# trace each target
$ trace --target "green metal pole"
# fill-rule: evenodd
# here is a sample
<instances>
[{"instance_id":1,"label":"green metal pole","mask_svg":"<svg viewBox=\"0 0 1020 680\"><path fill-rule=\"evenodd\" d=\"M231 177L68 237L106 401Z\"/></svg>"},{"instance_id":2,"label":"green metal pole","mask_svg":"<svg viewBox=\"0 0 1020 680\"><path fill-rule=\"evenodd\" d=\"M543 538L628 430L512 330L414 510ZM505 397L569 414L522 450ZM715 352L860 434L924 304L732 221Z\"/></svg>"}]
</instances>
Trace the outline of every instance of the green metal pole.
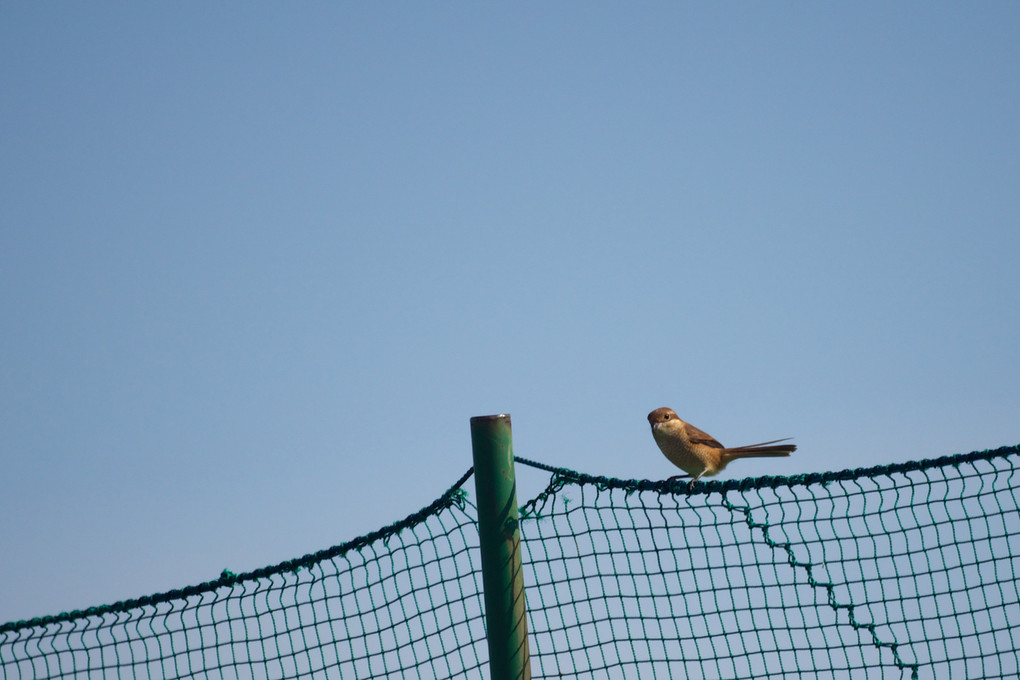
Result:
<instances>
[{"instance_id":1,"label":"green metal pole","mask_svg":"<svg viewBox=\"0 0 1020 680\"><path fill-rule=\"evenodd\" d=\"M528 645L524 585L521 563L519 522L512 443L511 420L508 414L471 417L471 430L476 488L481 559L491 680L530 680L531 675Z\"/></svg>"}]
</instances>

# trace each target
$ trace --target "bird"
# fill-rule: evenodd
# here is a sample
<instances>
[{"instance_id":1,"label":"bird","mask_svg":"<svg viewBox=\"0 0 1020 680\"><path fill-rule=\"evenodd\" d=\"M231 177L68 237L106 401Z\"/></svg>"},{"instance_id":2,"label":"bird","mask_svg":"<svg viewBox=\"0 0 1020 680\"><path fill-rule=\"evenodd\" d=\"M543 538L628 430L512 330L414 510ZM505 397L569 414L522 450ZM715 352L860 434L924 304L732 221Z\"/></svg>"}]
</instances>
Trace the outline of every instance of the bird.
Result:
<instances>
[{"instance_id":1,"label":"bird","mask_svg":"<svg viewBox=\"0 0 1020 680\"><path fill-rule=\"evenodd\" d=\"M789 438L731 448L727 448L714 438L703 431L679 418L674 410L662 406L647 415L655 441L667 459L688 474L670 477L667 482L682 478L691 477L690 488L703 477L716 475L734 459L748 457L787 457L798 448L792 444L779 444Z\"/></svg>"}]
</instances>

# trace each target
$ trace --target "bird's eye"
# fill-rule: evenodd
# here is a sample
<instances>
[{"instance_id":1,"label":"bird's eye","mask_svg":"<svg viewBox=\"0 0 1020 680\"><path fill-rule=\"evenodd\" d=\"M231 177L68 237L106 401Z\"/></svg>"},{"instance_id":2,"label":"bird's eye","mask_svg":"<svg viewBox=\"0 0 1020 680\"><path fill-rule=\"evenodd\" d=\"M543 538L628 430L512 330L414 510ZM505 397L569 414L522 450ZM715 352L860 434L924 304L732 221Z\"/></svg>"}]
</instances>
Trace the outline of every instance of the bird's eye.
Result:
<instances>
[{"instance_id":1,"label":"bird's eye","mask_svg":"<svg viewBox=\"0 0 1020 680\"><path fill-rule=\"evenodd\" d=\"M670 418L670 414L664 414L663 417L664 420L669 420Z\"/></svg>"}]
</instances>

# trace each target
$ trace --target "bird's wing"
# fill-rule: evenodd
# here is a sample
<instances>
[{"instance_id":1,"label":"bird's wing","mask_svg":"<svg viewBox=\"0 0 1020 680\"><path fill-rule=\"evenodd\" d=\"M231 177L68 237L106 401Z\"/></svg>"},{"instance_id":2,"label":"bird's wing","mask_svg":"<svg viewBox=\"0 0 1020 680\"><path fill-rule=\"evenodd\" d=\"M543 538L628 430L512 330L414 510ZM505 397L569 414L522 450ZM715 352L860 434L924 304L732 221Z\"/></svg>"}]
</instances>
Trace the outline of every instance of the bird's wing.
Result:
<instances>
[{"instance_id":1,"label":"bird's wing","mask_svg":"<svg viewBox=\"0 0 1020 680\"><path fill-rule=\"evenodd\" d=\"M689 440L693 443L705 445L714 448L722 449L724 446L710 435L689 423L685 423Z\"/></svg>"}]
</instances>

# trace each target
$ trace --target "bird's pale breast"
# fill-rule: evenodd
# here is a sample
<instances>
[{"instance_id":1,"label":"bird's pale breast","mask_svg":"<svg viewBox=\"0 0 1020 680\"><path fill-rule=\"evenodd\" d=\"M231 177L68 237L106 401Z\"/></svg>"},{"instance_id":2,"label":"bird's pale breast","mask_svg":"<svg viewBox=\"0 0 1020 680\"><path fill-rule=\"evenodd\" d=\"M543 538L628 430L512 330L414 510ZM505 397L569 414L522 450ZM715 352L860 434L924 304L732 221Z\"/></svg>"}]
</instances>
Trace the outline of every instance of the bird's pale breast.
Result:
<instances>
[{"instance_id":1,"label":"bird's pale breast","mask_svg":"<svg viewBox=\"0 0 1020 680\"><path fill-rule=\"evenodd\" d=\"M698 456L696 447L691 444L680 427L680 431L660 425L659 427L653 429L653 436L660 449L668 460L692 476L698 476L706 467L706 463Z\"/></svg>"}]
</instances>

